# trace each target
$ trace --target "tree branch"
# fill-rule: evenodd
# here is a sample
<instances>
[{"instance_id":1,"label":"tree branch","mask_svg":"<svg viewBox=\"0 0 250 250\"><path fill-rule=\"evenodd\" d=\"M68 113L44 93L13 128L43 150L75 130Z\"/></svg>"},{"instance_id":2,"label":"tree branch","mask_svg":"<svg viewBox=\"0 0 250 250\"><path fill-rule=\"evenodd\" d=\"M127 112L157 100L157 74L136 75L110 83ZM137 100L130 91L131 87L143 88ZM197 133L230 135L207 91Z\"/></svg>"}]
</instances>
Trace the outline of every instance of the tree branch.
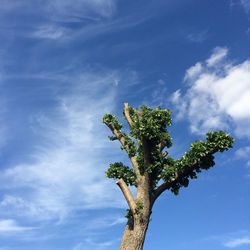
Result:
<instances>
[{"instance_id":1,"label":"tree branch","mask_svg":"<svg viewBox=\"0 0 250 250\"><path fill-rule=\"evenodd\" d=\"M141 142L142 141L143 152L144 158L144 169L145 169L149 166L150 162L150 152L148 140L143 137L142 138Z\"/></svg>"},{"instance_id":2,"label":"tree branch","mask_svg":"<svg viewBox=\"0 0 250 250\"><path fill-rule=\"evenodd\" d=\"M178 173L178 170L175 174L175 179L171 181L166 181L158 187L155 191L153 195L152 204L156 201L156 200L161 194L162 193L166 190L171 188L173 184L177 183L181 178L187 175L193 171L196 167L197 161L193 161L195 162L189 167L187 167L183 170L182 168Z\"/></svg>"},{"instance_id":3,"label":"tree branch","mask_svg":"<svg viewBox=\"0 0 250 250\"><path fill-rule=\"evenodd\" d=\"M144 137L142 135L140 139L143 151L144 159L144 169L146 169L150 163L150 154L149 143L147 139ZM143 114L142 110L138 110L136 113L137 117L140 122L143 116Z\"/></svg>"},{"instance_id":4,"label":"tree branch","mask_svg":"<svg viewBox=\"0 0 250 250\"><path fill-rule=\"evenodd\" d=\"M165 158L168 154L168 152L166 150L163 154L163 158Z\"/></svg>"},{"instance_id":5,"label":"tree branch","mask_svg":"<svg viewBox=\"0 0 250 250\"><path fill-rule=\"evenodd\" d=\"M124 113L125 117L127 120L130 126L131 127L132 127L134 123L131 118L129 112L129 108L128 103L124 103Z\"/></svg>"},{"instance_id":6,"label":"tree branch","mask_svg":"<svg viewBox=\"0 0 250 250\"><path fill-rule=\"evenodd\" d=\"M132 213L134 214L136 213L135 208L136 210L136 206L134 198L130 190L127 185L123 180L124 179L119 179L116 183L120 188L123 193L124 196L127 202Z\"/></svg>"},{"instance_id":7,"label":"tree branch","mask_svg":"<svg viewBox=\"0 0 250 250\"><path fill-rule=\"evenodd\" d=\"M158 149L160 153L165 147L166 147L167 143L165 140L161 142L158 146Z\"/></svg>"},{"instance_id":8,"label":"tree branch","mask_svg":"<svg viewBox=\"0 0 250 250\"><path fill-rule=\"evenodd\" d=\"M130 129L134 124L134 123L132 119L131 118L129 111L129 107L128 103L124 103L124 113L125 117L128 122L130 126ZM136 138L138 146L140 143L140 139L138 138Z\"/></svg>"},{"instance_id":9,"label":"tree branch","mask_svg":"<svg viewBox=\"0 0 250 250\"><path fill-rule=\"evenodd\" d=\"M128 154L129 149L127 145L125 145L125 140L124 136L117 131L112 124L109 124L108 126L113 133L117 138L125 149ZM130 159L132 163L133 167L135 171L136 176L139 177L140 175L139 166L136 160L136 156L129 156Z\"/></svg>"}]
</instances>

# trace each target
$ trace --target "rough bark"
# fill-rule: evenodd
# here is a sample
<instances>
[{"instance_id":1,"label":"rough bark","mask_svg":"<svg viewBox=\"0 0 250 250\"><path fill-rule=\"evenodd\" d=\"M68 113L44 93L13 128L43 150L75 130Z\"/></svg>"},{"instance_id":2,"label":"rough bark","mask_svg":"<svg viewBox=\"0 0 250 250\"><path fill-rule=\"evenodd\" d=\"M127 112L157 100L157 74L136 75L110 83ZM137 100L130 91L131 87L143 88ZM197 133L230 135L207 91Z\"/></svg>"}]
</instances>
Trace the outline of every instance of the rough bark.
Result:
<instances>
[{"instance_id":1,"label":"rough bark","mask_svg":"<svg viewBox=\"0 0 250 250\"><path fill-rule=\"evenodd\" d=\"M149 219L149 215L148 218L141 219L140 216L137 216L132 222L133 218L129 220L125 228L125 229L120 247L119 249L122 250L142 250L145 238L146 232L148 227Z\"/></svg>"},{"instance_id":2,"label":"rough bark","mask_svg":"<svg viewBox=\"0 0 250 250\"><path fill-rule=\"evenodd\" d=\"M145 238L145 237L149 222L152 206L151 207L150 187L148 174L145 173L145 175L140 177L138 181L138 187L135 202L137 205L137 202L143 204L143 208L139 209L136 207L132 217L129 219L124 232L120 247L120 250L142 250Z\"/></svg>"},{"instance_id":3,"label":"rough bark","mask_svg":"<svg viewBox=\"0 0 250 250\"><path fill-rule=\"evenodd\" d=\"M142 250L145 238L145 237L149 222L152 206L151 200L152 200L151 193L152 195L149 174L145 172L143 175L139 174L137 176L137 184L138 184L136 197L135 202L136 205L135 212L132 212L133 216L129 219L125 229L124 233L120 247L120 250ZM143 136L139 140L142 144L144 159L144 172L150 164L150 151L149 147L148 142ZM127 119L130 125L133 125L127 110L129 109L128 104L125 103L124 111ZM140 120L143 115L139 109L136 114ZM137 206L138 203L142 204L143 208L138 209Z\"/></svg>"}]
</instances>

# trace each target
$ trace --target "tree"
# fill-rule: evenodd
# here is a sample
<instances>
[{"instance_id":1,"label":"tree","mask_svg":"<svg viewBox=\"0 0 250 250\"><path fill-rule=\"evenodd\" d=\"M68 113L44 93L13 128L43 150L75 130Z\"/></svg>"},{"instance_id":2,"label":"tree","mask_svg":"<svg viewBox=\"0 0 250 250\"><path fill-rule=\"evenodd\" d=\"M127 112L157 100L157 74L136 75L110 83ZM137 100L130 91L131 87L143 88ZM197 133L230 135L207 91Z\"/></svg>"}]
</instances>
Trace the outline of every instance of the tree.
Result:
<instances>
[{"instance_id":1,"label":"tree","mask_svg":"<svg viewBox=\"0 0 250 250\"><path fill-rule=\"evenodd\" d=\"M177 195L181 187L187 187L189 184L189 179L196 179L199 172L206 170L215 165L213 155L217 152L222 152L231 148L234 139L226 133L222 131L211 131L206 134L206 140L196 141L190 145L190 150L180 158L176 160L170 157L164 149L172 146L170 134L166 127L171 125L171 111L166 109L152 109L146 106L142 106L137 110L125 103L123 113L129 125L130 133L126 133L118 119L115 115L109 114L104 115L103 121L114 134L108 138L111 140L119 140L121 144L121 149L125 149L132 164L132 167L126 166L119 162L111 164L106 173L107 177L117 179L116 183L120 188L128 204L129 208L126 216L128 220L120 246L120 250L141 250L143 247L145 236L148 226L153 205L157 199L164 191L169 190ZM128 186L136 186L137 190L136 198L134 198Z\"/></svg>"}]
</instances>

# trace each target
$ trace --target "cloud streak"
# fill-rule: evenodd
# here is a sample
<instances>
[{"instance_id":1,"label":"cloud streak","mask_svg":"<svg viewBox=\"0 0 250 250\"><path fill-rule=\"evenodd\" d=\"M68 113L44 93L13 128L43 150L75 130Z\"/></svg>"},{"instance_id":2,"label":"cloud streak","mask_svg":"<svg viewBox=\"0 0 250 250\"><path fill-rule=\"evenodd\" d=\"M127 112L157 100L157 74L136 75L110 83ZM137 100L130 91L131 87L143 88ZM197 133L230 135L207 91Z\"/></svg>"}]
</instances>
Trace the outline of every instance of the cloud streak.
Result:
<instances>
[{"instance_id":1,"label":"cloud streak","mask_svg":"<svg viewBox=\"0 0 250 250\"><path fill-rule=\"evenodd\" d=\"M5 190L5 194L0 203L3 213L9 216L24 216L33 220L62 220L73 211L81 209L93 209L109 207L118 208L124 207L125 203L121 199L120 193L111 180L107 180L104 174L111 159L116 159L115 155L119 149L116 144L107 144L108 140L106 137L109 133L101 122L103 114L110 112L115 109L116 88L115 81L119 77L112 72L105 74L96 74L84 73L78 78L78 82L72 87L66 87L67 91L56 95L56 106L45 113L33 114L31 126L34 133L39 134L40 141L34 141L34 151L29 153L29 160L10 167L1 172L1 187Z\"/></svg>"},{"instance_id":2,"label":"cloud streak","mask_svg":"<svg viewBox=\"0 0 250 250\"><path fill-rule=\"evenodd\" d=\"M223 244L225 247L232 248L238 247L244 245L249 245L250 243L250 237L240 237L242 238L238 238L232 239L228 241Z\"/></svg>"},{"instance_id":3,"label":"cloud streak","mask_svg":"<svg viewBox=\"0 0 250 250\"><path fill-rule=\"evenodd\" d=\"M40 27L37 30L31 34L31 37L39 38L43 39L47 39L56 40L60 39L66 36L66 32L67 32L64 28L51 25L44 25Z\"/></svg>"},{"instance_id":4,"label":"cloud streak","mask_svg":"<svg viewBox=\"0 0 250 250\"><path fill-rule=\"evenodd\" d=\"M42 3L39 1L33 1L31 2L22 0L20 1L16 0L10 1L3 0L3 1L0 7L0 11L10 11L23 10L23 13L29 13L34 11L34 7L41 12L42 12L52 19L58 19L64 18L64 20L76 20L79 18L84 18L85 16L90 17L92 16L109 17L113 14L116 8L115 0L75 0L71 1L67 0L56 0L52 2L47 0L43 1Z\"/></svg>"},{"instance_id":5,"label":"cloud streak","mask_svg":"<svg viewBox=\"0 0 250 250\"><path fill-rule=\"evenodd\" d=\"M187 35L187 39L191 42L200 43L204 42L208 37L208 30L202 30L204 31L193 33L191 33Z\"/></svg>"},{"instance_id":6,"label":"cloud streak","mask_svg":"<svg viewBox=\"0 0 250 250\"><path fill-rule=\"evenodd\" d=\"M241 158L248 159L250 155L250 146L246 146L246 147L239 148L236 152L236 154L235 152L236 156Z\"/></svg>"},{"instance_id":7,"label":"cloud streak","mask_svg":"<svg viewBox=\"0 0 250 250\"><path fill-rule=\"evenodd\" d=\"M23 227L18 225L17 222L11 219L6 219L8 220L0 220L0 234L2 233L6 233L21 232L29 230L33 230L35 228L29 227Z\"/></svg>"}]
</instances>

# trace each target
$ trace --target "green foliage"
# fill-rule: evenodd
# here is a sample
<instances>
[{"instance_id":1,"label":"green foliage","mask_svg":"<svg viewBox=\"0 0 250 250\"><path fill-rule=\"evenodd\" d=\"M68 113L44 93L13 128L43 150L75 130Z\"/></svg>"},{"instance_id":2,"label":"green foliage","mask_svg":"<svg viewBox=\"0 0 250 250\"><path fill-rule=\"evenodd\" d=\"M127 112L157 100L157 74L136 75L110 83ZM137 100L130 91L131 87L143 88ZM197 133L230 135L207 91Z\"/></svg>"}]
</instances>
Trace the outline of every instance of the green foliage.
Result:
<instances>
[{"instance_id":1,"label":"green foliage","mask_svg":"<svg viewBox=\"0 0 250 250\"><path fill-rule=\"evenodd\" d=\"M142 216L141 210L144 208L144 205L142 201L138 200L137 199L136 204L135 213L139 215L140 216Z\"/></svg>"},{"instance_id":2,"label":"green foliage","mask_svg":"<svg viewBox=\"0 0 250 250\"><path fill-rule=\"evenodd\" d=\"M187 187L189 183L189 178L193 179L197 177L196 173L201 172L202 168L206 170L215 165L214 160L213 154L217 152L222 152L232 147L234 140L229 134L222 131L217 132L213 131L207 133L206 141L196 141L190 145L190 151L186 152L184 156L177 160L172 159L168 157L165 162L169 161L165 166L162 174L162 178L166 181L174 181L176 177L176 173L180 174L179 175L178 181L173 182L170 188L174 194L178 194L180 186Z\"/></svg>"},{"instance_id":3,"label":"green foliage","mask_svg":"<svg viewBox=\"0 0 250 250\"><path fill-rule=\"evenodd\" d=\"M127 209L126 212L125 218L129 219L133 217L132 211L129 209Z\"/></svg>"},{"instance_id":4,"label":"green foliage","mask_svg":"<svg viewBox=\"0 0 250 250\"><path fill-rule=\"evenodd\" d=\"M110 114L105 114L103 118L103 123L105 123L108 127L113 126L119 133L120 131L123 126L120 122L119 124L118 118L115 117L117 116Z\"/></svg>"},{"instance_id":5,"label":"green foliage","mask_svg":"<svg viewBox=\"0 0 250 250\"><path fill-rule=\"evenodd\" d=\"M110 114L106 114L103 118L103 123L105 123L108 127L116 129L119 134L124 137L125 141L125 143L124 148L122 145L121 148L122 150L126 148L127 146L127 152L130 157L135 156L137 151L136 145L132 138L123 131L122 133L121 129L123 128L123 125L120 123L119 122L115 115ZM119 139L115 136L109 136L108 138L112 141Z\"/></svg>"},{"instance_id":6,"label":"green foliage","mask_svg":"<svg viewBox=\"0 0 250 250\"><path fill-rule=\"evenodd\" d=\"M107 173L105 173L108 178L111 178L118 179L122 178L127 185L132 185L136 186L136 177L134 171L127 166L124 166L123 163L119 162L117 162L113 164L110 164L110 166L106 172Z\"/></svg>"},{"instance_id":7,"label":"green foliage","mask_svg":"<svg viewBox=\"0 0 250 250\"><path fill-rule=\"evenodd\" d=\"M171 111L169 110L163 110L159 107L156 109L152 109L145 106L141 106L139 113L139 115L133 115L134 125L131 129L131 136L138 138L144 137L144 138L149 140L150 141L158 144L164 140L168 141L167 142L167 147L171 147L171 139L168 131L166 131L166 126L171 126ZM135 114L135 111L131 112Z\"/></svg>"},{"instance_id":8,"label":"green foliage","mask_svg":"<svg viewBox=\"0 0 250 250\"><path fill-rule=\"evenodd\" d=\"M169 131L166 128L171 125L171 111L167 109L162 110L160 107L153 109L142 105L139 110L129 106L129 113L134 125L130 126L130 133L128 134L121 130L123 126L113 114L105 114L103 121L114 133L113 128L117 130L119 134L124 140L124 145L121 149L125 148L130 158L135 156L138 164L141 176L148 173L152 190L153 192L159 181L162 180L166 183L168 183L168 187L173 193L177 195L181 187L187 187L189 184L189 179L196 179L199 172L203 169L207 170L215 164L213 155L217 152L222 152L232 147L234 140L229 134L222 131L211 131L206 134L206 140L196 141L191 143L189 151L183 156L176 160L169 156L165 158L162 152L163 147L171 147L172 143ZM129 185L136 185L136 176L133 170L121 163L111 164L106 174L110 178L122 178ZM109 138L112 140L120 139L115 136ZM144 156L146 146L148 154ZM147 157L147 165L144 164ZM137 139L137 145L135 142Z\"/></svg>"},{"instance_id":9,"label":"green foliage","mask_svg":"<svg viewBox=\"0 0 250 250\"><path fill-rule=\"evenodd\" d=\"M136 203L136 210L138 210L138 211L144 208L143 202L139 200L137 200Z\"/></svg>"},{"instance_id":10,"label":"green foliage","mask_svg":"<svg viewBox=\"0 0 250 250\"><path fill-rule=\"evenodd\" d=\"M136 116L135 110L131 111L133 117L134 125L131 129L130 135L136 138L142 138L146 141L149 148L150 154L149 156L150 164L146 169L144 163L144 154L142 145L140 144L138 148L137 161L140 168L140 172L142 175L146 172L152 175L152 184L154 187L159 180L159 175L163 167L161 163L162 153L158 151L158 147L161 142L164 146L169 147L172 145L171 138L169 133L166 129L167 126L171 126L171 111L166 109L162 110L159 106L157 109L152 109L145 106L142 106Z\"/></svg>"},{"instance_id":11,"label":"green foliage","mask_svg":"<svg viewBox=\"0 0 250 250\"><path fill-rule=\"evenodd\" d=\"M136 143L131 139L131 137L124 133L123 134L125 141L125 145L123 146L128 147L127 154L128 152L129 157L135 156L137 151ZM124 149L124 147L121 147L121 149Z\"/></svg>"}]
</instances>

